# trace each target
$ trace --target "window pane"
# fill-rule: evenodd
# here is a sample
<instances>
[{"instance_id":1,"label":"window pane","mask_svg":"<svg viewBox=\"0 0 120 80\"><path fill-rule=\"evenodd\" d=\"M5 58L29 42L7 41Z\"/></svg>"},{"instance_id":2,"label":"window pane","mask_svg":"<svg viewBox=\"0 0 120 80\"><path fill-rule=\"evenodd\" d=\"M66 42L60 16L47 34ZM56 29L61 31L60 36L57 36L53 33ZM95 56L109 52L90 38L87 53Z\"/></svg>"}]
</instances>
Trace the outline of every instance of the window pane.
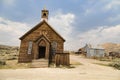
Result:
<instances>
[{"instance_id":1,"label":"window pane","mask_svg":"<svg viewBox=\"0 0 120 80\"><path fill-rule=\"evenodd\" d=\"M32 50L32 41L30 41L28 47L28 54L31 54Z\"/></svg>"}]
</instances>

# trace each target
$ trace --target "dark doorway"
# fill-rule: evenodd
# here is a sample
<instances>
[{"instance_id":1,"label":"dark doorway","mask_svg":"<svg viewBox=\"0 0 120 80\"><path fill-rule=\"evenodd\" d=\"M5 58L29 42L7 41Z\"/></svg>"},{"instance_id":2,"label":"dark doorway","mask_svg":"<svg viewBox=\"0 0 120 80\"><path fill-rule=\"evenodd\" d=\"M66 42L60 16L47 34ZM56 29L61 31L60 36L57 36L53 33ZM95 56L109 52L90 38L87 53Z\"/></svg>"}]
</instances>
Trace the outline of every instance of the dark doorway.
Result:
<instances>
[{"instance_id":1,"label":"dark doorway","mask_svg":"<svg viewBox=\"0 0 120 80\"><path fill-rule=\"evenodd\" d=\"M37 58L45 58L46 48L45 46L39 46L39 57Z\"/></svg>"}]
</instances>

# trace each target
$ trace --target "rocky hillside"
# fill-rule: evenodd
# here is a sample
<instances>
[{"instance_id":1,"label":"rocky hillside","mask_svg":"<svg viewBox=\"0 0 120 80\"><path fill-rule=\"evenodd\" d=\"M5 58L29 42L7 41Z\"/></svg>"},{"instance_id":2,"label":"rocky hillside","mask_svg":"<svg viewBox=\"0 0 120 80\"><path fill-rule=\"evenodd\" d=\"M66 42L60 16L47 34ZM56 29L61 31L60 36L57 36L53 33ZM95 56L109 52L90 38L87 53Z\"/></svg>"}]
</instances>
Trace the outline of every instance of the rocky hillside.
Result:
<instances>
[{"instance_id":1,"label":"rocky hillside","mask_svg":"<svg viewBox=\"0 0 120 80\"><path fill-rule=\"evenodd\" d=\"M120 44L112 43L105 43L101 45L104 49L105 49L106 53L111 52L120 52Z\"/></svg>"},{"instance_id":2,"label":"rocky hillside","mask_svg":"<svg viewBox=\"0 0 120 80\"><path fill-rule=\"evenodd\" d=\"M18 58L19 48L19 47L14 46L0 45L0 60L10 60L17 59Z\"/></svg>"}]
</instances>

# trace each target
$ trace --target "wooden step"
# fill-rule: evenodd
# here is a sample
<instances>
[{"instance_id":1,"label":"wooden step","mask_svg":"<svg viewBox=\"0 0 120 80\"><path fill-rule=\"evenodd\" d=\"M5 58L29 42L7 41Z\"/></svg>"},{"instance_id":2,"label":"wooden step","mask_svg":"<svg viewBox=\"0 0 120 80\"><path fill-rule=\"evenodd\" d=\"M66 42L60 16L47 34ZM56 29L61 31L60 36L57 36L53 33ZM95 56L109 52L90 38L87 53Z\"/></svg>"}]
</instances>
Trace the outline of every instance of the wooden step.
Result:
<instances>
[{"instance_id":1,"label":"wooden step","mask_svg":"<svg viewBox=\"0 0 120 80\"><path fill-rule=\"evenodd\" d=\"M31 67L34 68L43 68L48 67L48 65L49 61L46 59L38 59L36 60L32 60Z\"/></svg>"}]
</instances>

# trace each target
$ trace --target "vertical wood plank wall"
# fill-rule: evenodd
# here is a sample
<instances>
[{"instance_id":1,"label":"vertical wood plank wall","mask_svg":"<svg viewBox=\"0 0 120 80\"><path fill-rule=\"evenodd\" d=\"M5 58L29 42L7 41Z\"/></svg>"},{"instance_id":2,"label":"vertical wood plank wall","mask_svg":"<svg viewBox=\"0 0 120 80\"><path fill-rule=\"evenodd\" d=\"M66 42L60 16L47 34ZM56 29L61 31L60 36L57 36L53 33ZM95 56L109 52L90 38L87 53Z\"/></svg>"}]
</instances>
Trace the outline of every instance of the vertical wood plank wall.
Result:
<instances>
[{"instance_id":1,"label":"vertical wood plank wall","mask_svg":"<svg viewBox=\"0 0 120 80\"><path fill-rule=\"evenodd\" d=\"M69 66L70 64L69 53L56 53L55 56L55 62L56 66L62 65Z\"/></svg>"}]
</instances>

